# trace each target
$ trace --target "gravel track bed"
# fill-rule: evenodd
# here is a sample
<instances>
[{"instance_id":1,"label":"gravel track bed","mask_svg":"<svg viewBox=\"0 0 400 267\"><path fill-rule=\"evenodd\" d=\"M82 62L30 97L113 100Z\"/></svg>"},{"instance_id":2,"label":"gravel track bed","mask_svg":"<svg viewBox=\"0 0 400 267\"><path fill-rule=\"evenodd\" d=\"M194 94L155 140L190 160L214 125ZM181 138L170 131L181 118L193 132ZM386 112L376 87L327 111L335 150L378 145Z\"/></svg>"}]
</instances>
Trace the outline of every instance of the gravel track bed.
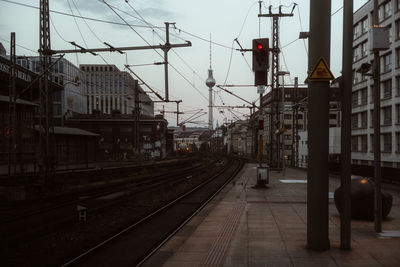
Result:
<instances>
[{"instance_id":1,"label":"gravel track bed","mask_svg":"<svg viewBox=\"0 0 400 267\"><path fill-rule=\"evenodd\" d=\"M170 187L152 191L151 194L147 193L138 193L133 196L126 196L120 203L98 213L91 213L88 210L88 220L84 223L76 223L69 225L58 231L36 239L29 242L22 243L15 247L7 247L7 244L2 244L0 255L5 266L57 266L76 255L84 251L114 234L125 228L171 199L194 187L209 176L209 173L203 173L197 176L190 177L184 182ZM214 172L223 166L214 167L208 169Z\"/></svg>"}]
</instances>

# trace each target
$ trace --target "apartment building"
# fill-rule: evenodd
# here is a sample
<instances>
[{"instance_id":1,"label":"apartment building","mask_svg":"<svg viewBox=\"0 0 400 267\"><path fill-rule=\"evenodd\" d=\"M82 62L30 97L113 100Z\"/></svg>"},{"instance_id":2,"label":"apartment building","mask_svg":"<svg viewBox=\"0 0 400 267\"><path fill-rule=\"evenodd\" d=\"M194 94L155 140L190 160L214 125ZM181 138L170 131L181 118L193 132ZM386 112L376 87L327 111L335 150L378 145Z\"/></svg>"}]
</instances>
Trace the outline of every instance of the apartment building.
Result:
<instances>
[{"instance_id":1,"label":"apartment building","mask_svg":"<svg viewBox=\"0 0 400 267\"><path fill-rule=\"evenodd\" d=\"M384 1L379 1L379 14L380 25L390 29L390 48L380 52L381 80L380 90L381 108L380 112L381 118L381 154L382 166L389 167L400 167L400 0ZM351 141L352 159L352 164L373 165L373 119L374 107L373 103L374 95L373 80L371 76L364 76L355 71L364 63L373 63L373 53L369 49L368 31L372 23L373 1L369 1L354 13L353 65L352 111L352 137Z\"/></svg>"},{"instance_id":2,"label":"apartment building","mask_svg":"<svg viewBox=\"0 0 400 267\"><path fill-rule=\"evenodd\" d=\"M285 157L285 164L294 164L296 160L296 152L297 154L297 162L299 162L299 142L301 142L301 137L300 132L306 131L308 126L307 117L307 104L308 88L304 87L297 88L297 93L293 87L279 87L279 103L280 117L279 128L280 132L279 135L275 136L275 132L277 129L276 125L273 125L271 130L271 111L274 104L271 92L267 93L262 99L264 123L263 137L264 143L264 149L263 153L268 159L271 147L276 145L278 137L280 146L279 149L280 157ZM340 89L337 83L331 86L329 96L329 128L340 127L341 120L340 111ZM254 115L258 117L258 112ZM271 132L273 137L271 142Z\"/></svg>"},{"instance_id":3,"label":"apartment building","mask_svg":"<svg viewBox=\"0 0 400 267\"><path fill-rule=\"evenodd\" d=\"M120 71L115 65L97 64L81 64L80 69L85 73L85 77L87 90L87 113L92 114L98 112L105 114L112 114L114 111L122 114L132 114L135 109L135 80L130 74L124 71ZM141 115L154 117L154 103L139 85L139 104Z\"/></svg>"}]
</instances>

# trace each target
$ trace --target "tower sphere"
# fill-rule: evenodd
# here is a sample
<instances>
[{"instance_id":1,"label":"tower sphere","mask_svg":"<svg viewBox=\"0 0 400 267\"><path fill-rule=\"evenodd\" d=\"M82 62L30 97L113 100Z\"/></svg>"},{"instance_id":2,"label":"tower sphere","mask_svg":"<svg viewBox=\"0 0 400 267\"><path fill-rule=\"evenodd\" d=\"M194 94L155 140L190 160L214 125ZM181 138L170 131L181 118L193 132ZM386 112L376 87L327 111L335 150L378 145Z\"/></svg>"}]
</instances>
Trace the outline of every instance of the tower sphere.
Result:
<instances>
[{"instance_id":1,"label":"tower sphere","mask_svg":"<svg viewBox=\"0 0 400 267\"><path fill-rule=\"evenodd\" d=\"M210 68L210 70L208 70L209 75L206 81L206 83L207 87L212 88L214 85L215 87L216 82L214 78L213 77L213 72Z\"/></svg>"}]
</instances>

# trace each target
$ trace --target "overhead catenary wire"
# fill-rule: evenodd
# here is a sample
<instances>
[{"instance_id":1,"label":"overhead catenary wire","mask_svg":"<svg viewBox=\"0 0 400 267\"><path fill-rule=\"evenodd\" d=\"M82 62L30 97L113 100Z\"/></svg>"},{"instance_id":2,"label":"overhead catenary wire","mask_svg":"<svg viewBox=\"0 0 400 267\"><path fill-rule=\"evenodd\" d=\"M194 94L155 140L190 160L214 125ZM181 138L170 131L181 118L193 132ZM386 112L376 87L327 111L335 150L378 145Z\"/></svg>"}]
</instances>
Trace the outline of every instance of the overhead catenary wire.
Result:
<instances>
[{"instance_id":1,"label":"overhead catenary wire","mask_svg":"<svg viewBox=\"0 0 400 267\"><path fill-rule=\"evenodd\" d=\"M36 54L38 54L38 51L36 51L32 49L26 47L18 44L15 45L26 50L32 52ZM10 43L10 41L6 39L2 38L0 38L0 40L4 41L8 43Z\"/></svg>"},{"instance_id":2,"label":"overhead catenary wire","mask_svg":"<svg viewBox=\"0 0 400 267\"><path fill-rule=\"evenodd\" d=\"M86 21L86 20L82 15L79 10L79 9L76 4L74 0L70 0L72 1L74 6L78 13L80 18L81 18L86 25L90 32L94 35L97 40L103 44L104 44L104 40L103 42L97 35L91 28L87 22ZM101 54L98 54L103 61L106 65L110 65ZM71 9L71 13L74 14L72 11L72 7ZM67 0L68 2L69 4L69 1ZM74 19L75 21L75 16ZM85 43L86 45L86 42Z\"/></svg>"},{"instance_id":3,"label":"overhead catenary wire","mask_svg":"<svg viewBox=\"0 0 400 267\"><path fill-rule=\"evenodd\" d=\"M84 17L85 19L98 22L104 23L117 25L122 26L127 26L126 24L117 22L100 19L93 18L89 17ZM7 0L0 0L0 1L9 3L17 5L31 8L40 10L39 9L41 8L35 6L18 2ZM79 16L55 10L48 10L52 13L58 14L61 15L74 17L79 18ZM148 28L148 26L140 25L138 25L128 24L132 26L139 27Z\"/></svg>"},{"instance_id":4,"label":"overhead catenary wire","mask_svg":"<svg viewBox=\"0 0 400 267\"><path fill-rule=\"evenodd\" d=\"M147 25L152 28L153 36L153 44L154 42L154 34L155 34L163 41L165 41L163 37L155 31L155 26L154 29L152 24L151 24L146 20L143 17L129 2L130 1L125 1L132 10L140 17L141 21L143 21ZM201 77L187 62L174 50L171 51L188 67L201 81L205 81L204 77ZM182 37L181 39L183 40ZM185 39L184 41L186 41Z\"/></svg>"},{"instance_id":5,"label":"overhead catenary wire","mask_svg":"<svg viewBox=\"0 0 400 267\"><path fill-rule=\"evenodd\" d=\"M147 45L151 46L151 44L139 33L131 26L130 26L124 18L117 12L104 0L102 0L113 12L133 30ZM172 68L186 81L206 100L207 100L207 96L206 98L203 93L192 84L182 73L175 68L172 64L168 63L171 67ZM162 59L163 57L156 49L153 49Z\"/></svg>"},{"instance_id":6,"label":"overhead catenary wire","mask_svg":"<svg viewBox=\"0 0 400 267\"><path fill-rule=\"evenodd\" d=\"M299 21L300 27L300 29L303 33L303 29L301 17L300 8L298 4L297 5L297 9ZM305 39L303 39L303 43L307 56L308 54L308 50L307 48Z\"/></svg>"}]
</instances>

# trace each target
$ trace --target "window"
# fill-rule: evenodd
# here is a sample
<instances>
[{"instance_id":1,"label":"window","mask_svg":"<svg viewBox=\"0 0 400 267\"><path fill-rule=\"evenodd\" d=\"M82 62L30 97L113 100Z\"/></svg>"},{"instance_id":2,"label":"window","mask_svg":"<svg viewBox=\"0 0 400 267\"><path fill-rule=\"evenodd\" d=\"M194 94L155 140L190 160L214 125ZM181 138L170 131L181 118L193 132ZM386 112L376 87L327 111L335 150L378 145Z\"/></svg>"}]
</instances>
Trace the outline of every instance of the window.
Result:
<instances>
[{"instance_id":1,"label":"window","mask_svg":"<svg viewBox=\"0 0 400 267\"><path fill-rule=\"evenodd\" d=\"M96 109L99 110L99 96L96 96Z\"/></svg>"},{"instance_id":2,"label":"window","mask_svg":"<svg viewBox=\"0 0 400 267\"><path fill-rule=\"evenodd\" d=\"M353 51L353 62L356 62L359 58L360 60L361 54L361 46L358 46L354 48Z\"/></svg>"},{"instance_id":3,"label":"window","mask_svg":"<svg viewBox=\"0 0 400 267\"><path fill-rule=\"evenodd\" d=\"M384 81L381 83L382 97L381 99L387 99L392 97L392 80L390 79L385 81Z\"/></svg>"},{"instance_id":4,"label":"window","mask_svg":"<svg viewBox=\"0 0 400 267\"><path fill-rule=\"evenodd\" d=\"M289 130L293 127L290 127L293 125L287 124L284 125L287 130Z\"/></svg>"},{"instance_id":5,"label":"window","mask_svg":"<svg viewBox=\"0 0 400 267\"><path fill-rule=\"evenodd\" d=\"M289 134L285 134L284 136L284 140L291 140L291 135Z\"/></svg>"},{"instance_id":6,"label":"window","mask_svg":"<svg viewBox=\"0 0 400 267\"><path fill-rule=\"evenodd\" d=\"M290 114L284 114L284 119L288 120L291 119L292 119L292 115Z\"/></svg>"},{"instance_id":7,"label":"window","mask_svg":"<svg viewBox=\"0 0 400 267\"><path fill-rule=\"evenodd\" d=\"M395 40L400 39L400 20L397 20L395 23L395 35L394 33Z\"/></svg>"},{"instance_id":8,"label":"window","mask_svg":"<svg viewBox=\"0 0 400 267\"><path fill-rule=\"evenodd\" d=\"M372 133L370 136L370 144L371 142L370 152L373 152L374 150L374 136Z\"/></svg>"},{"instance_id":9,"label":"window","mask_svg":"<svg viewBox=\"0 0 400 267\"><path fill-rule=\"evenodd\" d=\"M358 92L353 92L352 95L352 107L354 107L358 106Z\"/></svg>"},{"instance_id":10,"label":"window","mask_svg":"<svg viewBox=\"0 0 400 267\"><path fill-rule=\"evenodd\" d=\"M387 167L393 167L393 162L391 162L383 161L382 164L382 166Z\"/></svg>"},{"instance_id":11,"label":"window","mask_svg":"<svg viewBox=\"0 0 400 267\"><path fill-rule=\"evenodd\" d=\"M397 4L396 9L396 11L400 11L400 0L396 0Z\"/></svg>"},{"instance_id":12,"label":"window","mask_svg":"<svg viewBox=\"0 0 400 267\"><path fill-rule=\"evenodd\" d=\"M400 67L400 48L397 48L395 52L396 54L396 60L395 65L396 63L396 68Z\"/></svg>"},{"instance_id":13,"label":"window","mask_svg":"<svg viewBox=\"0 0 400 267\"><path fill-rule=\"evenodd\" d=\"M392 123L392 108L391 106L387 106L389 107L382 108L383 114L383 125L391 125Z\"/></svg>"},{"instance_id":14,"label":"window","mask_svg":"<svg viewBox=\"0 0 400 267\"><path fill-rule=\"evenodd\" d=\"M361 23L357 23L355 27L354 28L354 38L352 39L357 39L360 35L361 37Z\"/></svg>"},{"instance_id":15,"label":"window","mask_svg":"<svg viewBox=\"0 0 400 267\"><path fill-rule=\"evenodd\" d=\"M363 34L368 32L369 28L369 24L368 17L367 17L363 19L361 23L362 31Z\"/></svg>"},{"instance_id":16,"label":"window","mask_svg":"<svg viewBox=\"0 0 400 267\"><path fill-rule=\"evenodd\" d=\"M367 111L363 112L361 112L361 128L367 128Z\"/></svg>"},{"instance_id":17,"label":"window","mask_svg":"<svg viewBox=\"0 0 400 267\"><path fill-rule=\"evenodd\" d=\"M399 124L400 124L400 104L396 105L396 123Z\"/></svg>"},{"instance_id":18,"label":"window","mask_svg":"<svg viewBox=\"0 0 400 267\"><path fill-rule=\"evenodd\" d=\"M363 42L361 45L361 57L366 57L368 54L368 42Z\"/></svg>"},{"instance_id":19,"label":"window","mask_svg":"<svg viewBox=\"0 0 400 267\"><path fill-rule=\"evenodd\" d=\"M351 151L353 152L357 152L358 150L358 137L356 136L352 136L351 139Z\"/></svg>"},{"instance_id":20,"label":"window","mask_svg":"<svg viewBox=\"0 0 400 267\"><path fill-rule=\"evenodd\" d=\"M396 135L396 152L400 152L400 132L397 132Z\"/></svg>"},{"instance_id":21,"label":"window","mask_svg":"<svg viewBox=\"0 0 400 267\"><path fill-rule=\"evenodd\" d=\"M382 72L387 72L391 70L392 68L391 52L387 54L382 56L381 59L381 64Z\"/></svg>"},{"instance_id":22,"label":"window","mask_svg":"<svg viewBox=\"0 0 400 267\"><path fill-rule=\"evenodd\" d=\"M379 19L380 22L386 19L391 16L391 1L389 1L383 4L379 7L379 11L378 15Z\"/></svg>"},{"instance_id":23,"label":"window","mask_svg":"<svg viewBox=\"0 0 400 267\"><path fill-rule=\"evenodd\" d=\"M397 77L396 78L396 96L400 96L400 76L399 76Z\"/></svg>"},{"instance_id":24,"label":"window","mask_svg":"<svg viewBox=\"0 0 400 267\"><path fill-rule=\"evenodd\" d=\"M303 119L303 114L298 114L297 117L297 119ZM399 79L400 81L400 78Z\"/></svg>"},{"instance_id":25,"label":"window","mask_svg":"<svg viewBox=\"0 0 400 267\"><path fill-rule=\"evenodd\" d=\"M352 114L351 121L351 128L353 129L357 129L358 127L358 113L354 114Z\"/></svg>"},{"instance_id":26,"label":"window","mask_svg":"<svg viewBox=\"0 0 400 267\"><path fill-rule=\"evenodd\" d=\"M391 1L390 1L384 4L384 15L386 19L388 17L391 16L392 10L391 5Z\"/></svg>"},{"instance_id":27,"label":"window","mask_svg":"<svg viewBox=\"0 0 400 267\"><path fill-rule=\"evenodd\" d=\"M336 119L337 118L337 114L329 114L329 119Z\"/></svg>"},{"instance_id":28,"label":"window","mask_svg":"<svg viewBox=\"0 0 400 267\"><path fill-rule=\"evenodd\" d=\"M371 122L370 127L373 128L374 126L374 110L370 110L370 118Z\"/></svg>"},{"instance_id":29,"label":"window","mask_svg":"<svg viewBox=\"0 0 400 267\"><path fill-rule=\"evenodd\" d=\"M362 135L360 136L361 148L361 152L367 152L367 135Z\"/></svg>"},{"instance_id":30,"label":"window","mask_svg":"<svg viewBox=\"0 0 400 267\"><path fill-rule=\"evenodd\" d=\"M362 89L360 90L361 100L361 105L366 105L367 103L367 88Z\"/></svg>"},{"instance_id":31,"label":"window","mask_svg":"<svg viewBox=\"0 0 400 267\"><path fill-rule=\"evenodd\" d=\"M384 134L383 135L383 152L391 152L392 150L392 134L390 133L386 133Z\"/></svg>"}]
</instances>

